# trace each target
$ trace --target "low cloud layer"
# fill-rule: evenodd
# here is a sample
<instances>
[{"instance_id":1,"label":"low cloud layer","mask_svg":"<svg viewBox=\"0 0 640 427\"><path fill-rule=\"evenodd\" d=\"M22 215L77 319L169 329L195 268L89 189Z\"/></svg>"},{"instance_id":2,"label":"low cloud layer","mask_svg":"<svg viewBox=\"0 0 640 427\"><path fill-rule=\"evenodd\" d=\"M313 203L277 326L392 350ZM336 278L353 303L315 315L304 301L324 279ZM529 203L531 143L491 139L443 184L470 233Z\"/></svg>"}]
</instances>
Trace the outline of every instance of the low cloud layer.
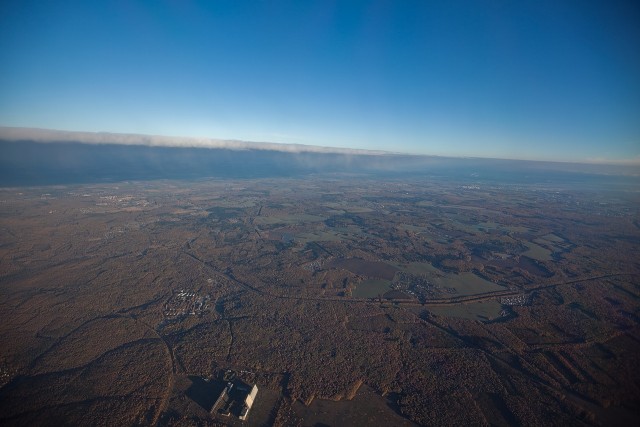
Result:
<instances>
[{"instance_id":1,"label":"low cloud layer","mask_svg":"<svg viewBox=\"0 0 640 427\"><path fill-rule=\"evenodd\" d=\"M386 152L345 148L314 146L310 145L263 142L256 142L187 137L177 137L153 135L129 134L98 132L79 132L31 128L9 127L0 127L0 140L11 141L29 141L45 143L52 142L75 142L89 144L110 144L167 147L211 148L237 150L263 150L293 153L329 153L353 155L376 155L387 154Z\"/></svg>"}]
</instances>

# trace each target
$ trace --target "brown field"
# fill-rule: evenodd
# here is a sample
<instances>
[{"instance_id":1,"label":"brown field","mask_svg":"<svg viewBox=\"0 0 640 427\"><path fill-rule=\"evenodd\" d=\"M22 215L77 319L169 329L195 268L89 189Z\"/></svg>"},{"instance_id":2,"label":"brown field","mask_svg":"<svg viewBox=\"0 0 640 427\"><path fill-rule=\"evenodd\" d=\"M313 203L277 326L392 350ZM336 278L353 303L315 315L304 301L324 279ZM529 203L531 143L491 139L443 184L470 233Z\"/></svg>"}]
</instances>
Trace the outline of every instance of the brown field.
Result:
<instances>
[{"instance_id":1,"label":"brown field","mask_svg":"<svg viewBox=\"0 0 640 427\"><path fill-rule=\"evenodd\" d=\"M0 425L241 425L208 412L220 390L219 374L230 368L260 389L246 425L588 425L632 425L640 414L640 212L637 191L627 190L494 184L469 188L468 183L434 179L315 176L311 179L212 180L131 182L0 189Z\"/></svg>"}]
</instances>

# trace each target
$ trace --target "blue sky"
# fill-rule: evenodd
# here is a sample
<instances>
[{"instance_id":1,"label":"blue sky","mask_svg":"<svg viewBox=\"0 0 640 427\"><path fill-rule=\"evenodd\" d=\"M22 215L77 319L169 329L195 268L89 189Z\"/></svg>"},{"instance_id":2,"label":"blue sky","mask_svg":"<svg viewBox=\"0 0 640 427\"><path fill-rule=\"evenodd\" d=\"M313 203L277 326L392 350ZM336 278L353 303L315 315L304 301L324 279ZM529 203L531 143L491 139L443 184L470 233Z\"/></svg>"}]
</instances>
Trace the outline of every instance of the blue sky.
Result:
<instances>
[{"instance_id":1,"label":"blue sky","mask_svg":"<svg viewBox=\"0 0 640 427\"><path fill-rule=\"evenodd\" d=\"M0 125L87 131L100 131L222 138L386 150L423 154L582 161L586 159L626 160L640 158L640 5L633 1L352 1L147 1L25 1L0 2Z\"/></svg>"}]
</instances>

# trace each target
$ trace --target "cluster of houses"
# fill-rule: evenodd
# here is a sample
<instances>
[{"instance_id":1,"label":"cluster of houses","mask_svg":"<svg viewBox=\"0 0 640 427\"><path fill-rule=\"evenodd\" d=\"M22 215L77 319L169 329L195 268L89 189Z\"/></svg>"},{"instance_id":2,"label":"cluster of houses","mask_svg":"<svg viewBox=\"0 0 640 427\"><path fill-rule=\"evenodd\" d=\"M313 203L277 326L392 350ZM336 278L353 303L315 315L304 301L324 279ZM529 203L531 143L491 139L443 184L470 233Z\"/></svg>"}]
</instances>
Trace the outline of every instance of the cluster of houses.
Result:
<instances>
[{"instance_id":1,"label":"cluster of houses","mask_svg":"<svg viewBox=\"0 0 640 427\"><path fill-rule=\"evenodd\" d=\"M514 296L509 296L500 298L500 303L504 306L526 306L531 304L532 296L530 295L521 294Z\"/></svg>"},{"instance_id":2,"label":"cluster of houses","mask_svg":"<svg viewBox=\"0 0 640 427\"><path fill-rule=\"evenodd\" d=\"M195 292L182 289L179 291L174 293L171 299L166 302L163 308L163 313L166 319L173 319L180 318L184 316L195 315L199 315L208 310L209 307L210 295L201 295Z\"/></svg>"}]
</instances>

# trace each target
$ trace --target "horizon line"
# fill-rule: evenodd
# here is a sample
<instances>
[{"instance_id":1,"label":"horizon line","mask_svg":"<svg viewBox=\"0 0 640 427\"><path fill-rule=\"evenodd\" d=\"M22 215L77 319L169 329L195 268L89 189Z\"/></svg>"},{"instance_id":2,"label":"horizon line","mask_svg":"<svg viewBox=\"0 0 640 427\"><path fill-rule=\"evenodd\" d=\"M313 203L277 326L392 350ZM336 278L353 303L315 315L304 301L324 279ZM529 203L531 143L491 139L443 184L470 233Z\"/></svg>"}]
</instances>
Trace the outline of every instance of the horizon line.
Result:
<instances>
[{"instance_id":1,"label":"horizon line","mask_svg":"<svg viewBox=\"0 0 640 427\"><path fill-rule=\"evenodd\" d=\"M204 137L178 136L100 131L77 131L31 127L5 126L0 126L0 141L27 141L39 143L58 143L67 142L94 145L116 145L179 148L227 149L236 151L251 150L276 151L294 154L306 153L327 154L383 156L431 157L438 158L493 160L551 163L621 166L640 166L640 158L617 160L601 158L578 160L555 160L543 159L444 155L388 151L341 147L322 146L309 144L254 141L250 141Z\"/></svg>"}]
</instances>

